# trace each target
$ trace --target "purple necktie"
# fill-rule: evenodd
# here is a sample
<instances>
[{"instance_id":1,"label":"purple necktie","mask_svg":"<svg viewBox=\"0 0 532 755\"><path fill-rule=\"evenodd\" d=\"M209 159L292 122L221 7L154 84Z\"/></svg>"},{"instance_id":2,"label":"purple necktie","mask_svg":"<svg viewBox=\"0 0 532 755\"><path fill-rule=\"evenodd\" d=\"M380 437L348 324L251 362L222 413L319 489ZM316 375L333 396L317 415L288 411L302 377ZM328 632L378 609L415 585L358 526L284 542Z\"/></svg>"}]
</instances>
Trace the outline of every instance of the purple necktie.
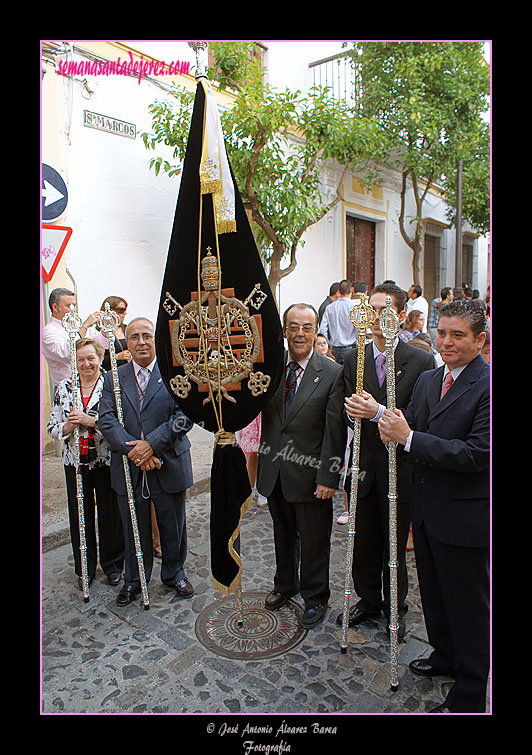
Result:
<instances>
[{"instance_id":1,"label":"purple necktie","mask_svg":"<svg viewBox=\"0 0 532 755\"><path fill-rule=\"evenodd\" d=\"M386 359L385 355L380 353L376 358L376 371L380 387L383 383L386 376Z\"/></svg>"}]
</instances>

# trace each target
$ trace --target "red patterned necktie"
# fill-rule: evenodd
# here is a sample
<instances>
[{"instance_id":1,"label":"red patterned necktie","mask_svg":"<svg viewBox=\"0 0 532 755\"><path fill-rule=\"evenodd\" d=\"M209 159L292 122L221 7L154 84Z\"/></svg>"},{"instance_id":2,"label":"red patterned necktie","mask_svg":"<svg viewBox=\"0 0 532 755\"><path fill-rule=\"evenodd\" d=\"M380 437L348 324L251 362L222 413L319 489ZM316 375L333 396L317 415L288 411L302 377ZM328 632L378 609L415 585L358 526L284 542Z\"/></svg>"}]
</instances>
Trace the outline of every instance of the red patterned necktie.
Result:
<instances>
[{"instance_id":1,"label":"red patterned necktie","mask_svg":"<svg viewBox=\"0 0 532 755\"><path fill-rule=\"evenodd\" d=\"M452 375L449 371L444 379L441 393L440 400L443 398L451 386L453 379Z\"/></svg>"}]
</instances>

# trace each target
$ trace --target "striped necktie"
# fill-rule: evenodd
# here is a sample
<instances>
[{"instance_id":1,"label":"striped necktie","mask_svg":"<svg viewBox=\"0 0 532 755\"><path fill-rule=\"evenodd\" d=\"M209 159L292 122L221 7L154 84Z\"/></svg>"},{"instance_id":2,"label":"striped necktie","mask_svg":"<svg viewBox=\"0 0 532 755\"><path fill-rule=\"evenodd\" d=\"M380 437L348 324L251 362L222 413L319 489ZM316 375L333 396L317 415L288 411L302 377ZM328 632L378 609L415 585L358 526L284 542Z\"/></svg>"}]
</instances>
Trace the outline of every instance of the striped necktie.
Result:
<instances>
[{"instance_id":1,"label":"striped necktie","mask_svg":"<svg viewBox=\"0 0 532 755\"><path fill-rule=\"evenodd\" d=\"M150 376L150 372L147 368L141 367L137 375L137 382L139 398L139 404L142 408L144 397L149 380Z\"/></svg>"}]
</instances>

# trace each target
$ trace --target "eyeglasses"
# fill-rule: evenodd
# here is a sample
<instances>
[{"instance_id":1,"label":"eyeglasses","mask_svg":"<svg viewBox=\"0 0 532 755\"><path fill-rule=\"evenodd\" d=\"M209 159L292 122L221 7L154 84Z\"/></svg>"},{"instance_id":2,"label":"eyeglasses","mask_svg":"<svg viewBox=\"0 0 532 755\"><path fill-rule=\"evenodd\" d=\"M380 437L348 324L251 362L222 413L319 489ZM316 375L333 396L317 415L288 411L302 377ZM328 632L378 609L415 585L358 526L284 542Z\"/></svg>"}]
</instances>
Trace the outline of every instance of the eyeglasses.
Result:
<instances>
[{"instance_id":1,"label":"eyeglasses","mask_svg":"<svg viewBox=\"0 0 532 755\"><path fill-rule=\"evenodd\" d=\"M303 325L289 324L286 329L291 333L297 333L301 328L304 333L310 334L316 330L316 327L312 326L308 324Z\"/></svg>"},{"instance_id":2,"label":"eyeglasses","mask_svg":"<svg viewBox=\"0 0 532 755\"><path fill-rule=\"evenodd\" d=\"M144 342L149 342L153 340L154 339L154 335L150 333L143 333L141 334L133 334L129 336L128 335L128 339L134 342L138 341L141 336Z\"/></svg>"}]
</instances>

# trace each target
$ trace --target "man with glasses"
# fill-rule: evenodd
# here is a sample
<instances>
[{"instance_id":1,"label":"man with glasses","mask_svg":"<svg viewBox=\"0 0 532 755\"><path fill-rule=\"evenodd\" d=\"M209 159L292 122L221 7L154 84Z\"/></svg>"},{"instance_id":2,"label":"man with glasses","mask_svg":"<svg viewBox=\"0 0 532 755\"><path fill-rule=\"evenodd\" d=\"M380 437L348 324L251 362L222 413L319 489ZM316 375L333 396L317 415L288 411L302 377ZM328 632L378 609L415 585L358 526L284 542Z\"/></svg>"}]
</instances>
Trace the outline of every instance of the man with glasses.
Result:
<instances>
[{"instance_id":1,"label":"man with glasses","mask_svg":"<svg viewBox=\"0 0 532 755\"><path fill-rule=\"evenodd\" d=\"M153 563L152 533L150 501L154 503L162 550L161 581L175 590L181 598L191 598L194 591L184 572L187 549L185 506L185 492L192 484L192 470L187 433L194 425L177 406L162 380L155 354L154 325L145 318L136 318L129 323L126 332L127 347L132 356L132 361L118 369L121 390L124 426L118 421L111 372L106 374L100 405L98 426L111 448L111 482L117 493L124 529L126 544L124 585L117 598L117 605L125 606L141 593L140 580L132 531L122 455L129 458L146 580L150 579Z\"/></svg>"},{"instance_id":2,"label":"man with glasses","mask_svg":"<svg viewBox=\"0 0 532 755\"><path fill-rule=\"evenodd\" d=\"M342 418L343 398L343 370L338 364L319 355L313 348L317 331L318 315L312 306L302 303L288 307L283 317L284 334L289 348L285 356L285 378L262 412L262 431L258 467L258 489L267 499L273 522L276 562L274 585L265 602L267 608L274 610L281 608L291 597L299 593L306 605L301 623L305 629L320 624L326 613L330 594L329 581L330 540L332 525L332 498L338 486L346 442L346 429Z\"/></svg>"}]
</instances>

